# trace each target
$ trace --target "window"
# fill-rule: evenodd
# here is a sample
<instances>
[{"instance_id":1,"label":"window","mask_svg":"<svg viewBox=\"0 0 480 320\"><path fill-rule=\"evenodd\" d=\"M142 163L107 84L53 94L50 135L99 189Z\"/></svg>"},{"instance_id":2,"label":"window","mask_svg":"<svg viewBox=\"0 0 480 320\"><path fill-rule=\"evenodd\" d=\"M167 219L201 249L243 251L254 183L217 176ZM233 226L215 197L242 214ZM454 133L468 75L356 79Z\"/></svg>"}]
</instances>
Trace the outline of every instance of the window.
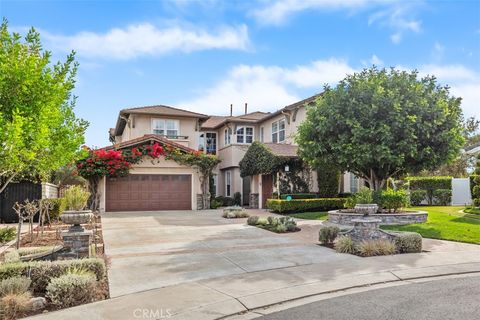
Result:
<instances>
[{"instance_id":1,"label":"window","mask_svg":"<svg viewBox=\"0 0 480 320\"><path fill-rule=\"evenodd\" d=\"M178 120L166 119L153 119L152 122L152 133L160 135L165 136L169 138L177 138L179 135L179 122Z\"/></svg>"},{"instance_id":2,"label":"window","mask_svg":"<svg viewBox=\"0 0 480 320\"><path fill-rule=\"evenodd\" d=\"M351 173L350 174L350 191L351 193L355 193L359 191L358 190L359 182L358 177Z\"/></svg>"},{"instance_id":3,"label":"window","mask_svg":"<svg viewBox=\"0 0 480 320\"><path fill-rule=\"evenodd\" d=\"M260 138L259 138L262 143L264 142L264 127L261 127L260 130Z\"/></svg>"},{"instance_id":4,"label":"window","mask_svg":"<svg viewBox=\"0 0 480 320\"><path fill-rule=\"evenodd\" d=\"M212 154L215 155L216 153L217 138L216 133L210 132L206 132L208 133L201 133L200 136L199 142L199 146L198 150L200 151L204 151L208 154Z\"/></svg>"},{"instance_id":5,"label":"window","mask_svg":"<svg viewBox=\"0 0 480 320\"><path fill-rule=\"evenodd\" d=\"M252 143L253 141L253 133L254 135L253 127L238 127L236 132L237 142L238 143Z\"/></svg>"},{"instance_id":6,"label":"window","mask_svg":"<svg viewBox=\"0 0 480 320\"><path fill-rule=\"evenodd\" d=\"M229 127L228 129L225 129L224 134L224 145L226 146L230 144L231 142L231 137L232 131Z\"/></svg>"},{"instance_id":7,"label":"window","mask_svg":"<svg viewBox=\"0 0 480 320\"><path fill-rule=\"evenodd\" d=\"M226 185L226 196L229 197L231 196L231 173L230 171L226 171L225 181Z\"/></svg>"},{"instance_id":8,"label":"window","mask_svg":"<svg viewBox=\"0 0 480 320\"><path fill-rule=\"evenodd\" d=\"M285 119L283 119L272 123L272 142L275 143L281 142L285 141Z\"/></svg>"}]
</instances>

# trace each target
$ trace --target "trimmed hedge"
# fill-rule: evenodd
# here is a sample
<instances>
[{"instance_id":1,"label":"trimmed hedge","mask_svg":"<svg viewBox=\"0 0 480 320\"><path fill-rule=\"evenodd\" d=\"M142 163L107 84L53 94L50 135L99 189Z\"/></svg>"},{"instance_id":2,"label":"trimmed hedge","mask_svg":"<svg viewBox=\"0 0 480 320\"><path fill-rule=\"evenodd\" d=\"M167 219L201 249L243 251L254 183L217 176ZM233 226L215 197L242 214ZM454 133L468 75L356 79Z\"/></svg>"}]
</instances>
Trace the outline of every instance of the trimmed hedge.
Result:
<instances>
[{"instance_id":1,"label":"trimmed hedge","mask_svg":"<svg viewBox=\"0 0 480 320\"><path fill-rule=\"evenodd\" d=\"M105 262L102 259L94 258L89 259L66 260L52 261L33 261L25 262L5 263L0 266L0 281L12 277L29 277L32 281L31 287L34 293L43 295L50 280L66 274L71 269L79 269L89 271L96 275L97 280L103 280L106 274Z\"/></svg>"},{"instance_id":2,"label":"trimmed hedge","mask_svg":"<svg viewBox=\"0 0 480 320\"><path fill-rule=\"evenodd\" d=\"M293 200L294 199L313 199L318 197L317 194L311 193L298 193L294 194L282 194L280 198L284 200L289 196L291 196Z\"/></svg>"},{"instance_id":3,"label":"trimmed hedge","mask_svg":"<svg viewBox=\"0 0 480 320\"><path fill-rule=\"evenodd\" d=\"M281 213L293 213L297 212L318 211L323 211L343 208L345 203L346 199L342 198L317 198L313 199L301 199L286 201L288 200L267 199L267 208L274 212Z\"/></svg>"},{"instance_id":4,"label":"trimmed hedge","mask_svg":"<svg viewBox=\"0 0 480 320\"><path fill-rule=\"evenodd\" d=\"M434 194L435 190L441 189L445 189L452 190L452 177L446 176L433 176L429 177L407 177L406 179L410 185L410 190L427 190L427 196L428 204L432 205L434 201Z\"/></svg>"}]
</instances>

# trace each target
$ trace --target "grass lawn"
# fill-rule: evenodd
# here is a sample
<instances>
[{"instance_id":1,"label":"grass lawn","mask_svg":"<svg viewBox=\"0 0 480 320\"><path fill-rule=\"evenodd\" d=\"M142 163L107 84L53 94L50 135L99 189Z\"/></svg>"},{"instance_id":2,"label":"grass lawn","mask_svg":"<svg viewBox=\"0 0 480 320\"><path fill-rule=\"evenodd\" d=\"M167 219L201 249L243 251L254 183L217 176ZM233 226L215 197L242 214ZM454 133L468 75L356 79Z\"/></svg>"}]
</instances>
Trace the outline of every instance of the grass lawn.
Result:
<instances>
[{"instance_id":1,"label":"grass lawn","mask_svg":"<svg viewBox=\"0 0 480 320\"><path fill-rule=\"evenodd\" d=\"M428 218L427 222L419 224L414 224L402 226L382 226L382 229L389 230L410 231L419 233L426 238L440 239L471 243L480 244L480 215L472 213L464 213L460 211L465 208L462 206L433 206L429 207L421 207L411 208L428 212Z\"/></svg>"},{"instance_id":2,"label":"grass lawn","mask_svg":"<svg viewBox=\"0 0 480 320\"><path fill-rule=\"evenodd\" d=\"M289 216L296 218L311 220L326 220L328 217L328 212L305 212L301 213L289 214Z\"/></svg>"},{"instance_id":3,"label":"grass lawn","mask_svg":"<svg viewBox=\"0 0 480 320\"><path fill-rule=\"evenodd\" d=\"M467 214L468 213L480 215L480 208L468 208L464 210Z\"/></svg>"}]
</instances>

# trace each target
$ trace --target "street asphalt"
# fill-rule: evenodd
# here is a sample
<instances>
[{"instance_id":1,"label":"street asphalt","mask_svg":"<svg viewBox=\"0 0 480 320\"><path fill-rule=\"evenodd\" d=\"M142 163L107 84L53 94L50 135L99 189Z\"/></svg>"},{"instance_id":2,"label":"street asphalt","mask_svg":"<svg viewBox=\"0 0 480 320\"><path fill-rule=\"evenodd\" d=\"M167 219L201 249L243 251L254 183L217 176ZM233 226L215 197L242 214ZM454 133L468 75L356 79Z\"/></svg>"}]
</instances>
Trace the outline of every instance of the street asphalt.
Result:
<instances>
[{"instance_id":1,"label":"street asphalt","mask_svg":"<svg viewBox=\"0 0 480 320\"><path fill-rule=\"evenodd\" d=\"M421 320L480 319L480 277L459 278L440 280L390 287L328 299L270 314L256 319L269 320L310 320L374 320L378 319L393 320Z\"/></svg>"}]
</instances>

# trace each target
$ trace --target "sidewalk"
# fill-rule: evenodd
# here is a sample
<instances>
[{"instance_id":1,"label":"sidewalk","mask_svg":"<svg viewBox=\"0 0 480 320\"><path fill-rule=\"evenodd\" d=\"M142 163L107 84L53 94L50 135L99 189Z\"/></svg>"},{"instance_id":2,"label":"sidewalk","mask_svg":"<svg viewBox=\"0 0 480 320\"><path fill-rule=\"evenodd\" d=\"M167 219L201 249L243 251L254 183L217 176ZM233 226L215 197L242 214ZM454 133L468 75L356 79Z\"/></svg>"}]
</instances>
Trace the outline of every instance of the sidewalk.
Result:
<instances>
[{"instance_id":1,"label":"sidewalk","mask_svg":"<svg viewBox=\"0 0 480 320\"><path fill-rule=\"evenodd\" d=\"M162 318L179 319L216 319L231 315L288 301L335 291L381 283L389 283L405 281L412 279L445 275L480 272L480 246L474 246L464 251L439 251L416 254L407 254L357 259L355 264L349 263L340 264L336 261L244 273L185 283L121 296L107 300L34 317L32 319L154 319Z\"/></svg>"}]
</instances>

